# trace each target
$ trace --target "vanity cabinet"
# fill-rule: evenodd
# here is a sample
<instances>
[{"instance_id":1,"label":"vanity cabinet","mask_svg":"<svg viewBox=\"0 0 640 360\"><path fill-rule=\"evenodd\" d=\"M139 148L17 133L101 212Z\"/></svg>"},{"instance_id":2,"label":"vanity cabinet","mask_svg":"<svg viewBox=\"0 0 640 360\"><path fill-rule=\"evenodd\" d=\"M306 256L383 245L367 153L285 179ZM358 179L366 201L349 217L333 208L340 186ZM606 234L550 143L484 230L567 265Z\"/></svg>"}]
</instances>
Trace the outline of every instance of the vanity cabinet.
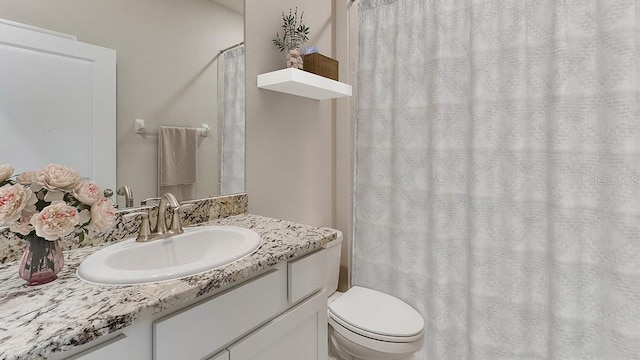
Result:
<instances>
[{"instance_id":1,"label":"vanity cabinet","mask_svg":"<svg viewBox=\"0 0 640 360\"><path fill-rule=\"evenodd\" d=\"M153 323L153 360L201 359L228 346L230 360L263 360L276 359L325 360L327 356L327 290L323 290L326 280L326 250L320 250L278 266L273 270L203 302L171 314Z\"/></svg>"},{"instance_id":2,"label":"vanity cabinet","mask_svg":"<svg viewBox=\"0 0 640 360\"><path fill-rule=\"evenodd\" d=\"M203 302L172 314L153 323L153 352L155 360L194 359L201 359L219 350L237 338L276 316L287 308L286 289L286 268L281 267Z\"/></svg>"},{"instance_id":3,"label":"vanity cabinet","mask_svg":"<svg viewBox=\"0 0 640 360\"><path fill-rule=\"evenodd\" d=\"M121 359L187 360L194 359L223 360L326 360L328 356L327 337L327 301L328 291L324 289L326 276L326 250L320 250L307 255L275 266L267 272L237 285L200 302L170 313L139 320L123 330L117 337L95 346L85 344L77 355L64 358L86 360Z\"/></svg>"}]
</instances>

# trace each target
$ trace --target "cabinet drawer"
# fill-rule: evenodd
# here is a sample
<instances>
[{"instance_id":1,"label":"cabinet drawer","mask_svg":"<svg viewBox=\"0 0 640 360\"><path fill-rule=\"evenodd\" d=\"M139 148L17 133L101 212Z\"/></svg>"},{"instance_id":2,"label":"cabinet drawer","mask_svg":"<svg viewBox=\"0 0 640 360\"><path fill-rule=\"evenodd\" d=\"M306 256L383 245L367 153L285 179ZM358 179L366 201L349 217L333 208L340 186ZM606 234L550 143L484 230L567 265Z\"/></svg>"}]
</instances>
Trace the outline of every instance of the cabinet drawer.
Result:
<instances>
[{"instance_id":1,"label":"cabinet drawer","mask_svg":"<svg viewBox=\"0 0 640 360\"><path fill-rule=\"evenodd\" d=\"M103 343L99 344L71 357L67 358L67 360L100 360L123 359L128 359L127 350L127 336L121 334L116 337Z\"/></svg>"},{"instance_id":2,"label":"cabinet drawer","mask_svg":"<svg viewBox=\"0 0 640 360\"><path fill-rule=\"evenodd\" d=\"M153 327L153 351L154 359L160 360L191 359L201 359L216 352L233 340L245 334L283 311L287 308L286 293L286 274L284 269L278 269L256 278L211 299L183 310L154 322Z\"/></svg>"},{"instance_id":3,"label":"cabinet drawer","mask_svg":"<svg viewBox=\"0 0 640 360\"><path fill-rule=\"evenodd\" d=\"M325 287L327 279L327 250L320 250L292 261L288 263L288 299L289 303L295 303L305 298L315 292Z\"/></svg>"}]
</instances>

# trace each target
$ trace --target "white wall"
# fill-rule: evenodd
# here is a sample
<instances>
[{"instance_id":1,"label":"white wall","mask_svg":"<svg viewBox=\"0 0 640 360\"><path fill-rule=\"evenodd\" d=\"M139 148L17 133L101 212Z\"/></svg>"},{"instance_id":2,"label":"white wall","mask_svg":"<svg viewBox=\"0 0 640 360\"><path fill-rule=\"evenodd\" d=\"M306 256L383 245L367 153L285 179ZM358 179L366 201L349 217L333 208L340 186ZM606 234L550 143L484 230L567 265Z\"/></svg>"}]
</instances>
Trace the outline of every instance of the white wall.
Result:
<instances>
[{"instance_id":1,"label":"white wall","mask_svg":"<svg viewBox=\"0 0 640 360\"><path fill-rule=\"evenodd\" d=\"M284 68L283 54L279 53L271 41L279 29L281 12L297 7L305 12L305 22L311 29L310 44L318 46L322 54L337 59L340 63L340 81L355 85L355 72L357 41L357 4L347 11L346 1L282 0L275 1L245 0L245 31L247 71L247 177L246 188L249 198L250 212L313 225L337 228L344 233L340 289L344 290L349 285L351 249L354 127L355 119L355 97L318 101L256 89L256 76L261 73Z\"/></svg>"},{"instance_id":2,"label":"white wall","mask_svg":"<svg viewBox=\"0 0 640 360\"><path fill-rule=\"evenodd\" d=\"M250 212L317 226L333 226L333 178L334 174L333 157L332 100L319 101L256 88L256 79L258 74L285 68L284 54L279 52L272 42L281 25L281 13L297 6L299 11L305 11L304 19L311 32L310 44L318 46L322 54L332 57L332 2L311 0L296 1L292 0L264 1L260 0L245 0L246 84L246 136L247 140L246 167L246 191L249 197Z\"/></svg>"},{"instance_id":3,"label":"white wall","mask_svg":"<svg viewBox=\"0 0 640 360\"><path fill-rule=\"evenodd\" d=\"M217 65L211 61L219 50L243 40L243 16L207 0L0 0L0 17L5 19L78 36L78 40L117 50L117 140L118 186L126 184L132 187L137 205L143 198L156 196L157 184L157 136L142 137L134 133L134 119L139 118L145 119L149 131L156 131L159 125L199 127L201 123L210 123L212 132L200 145L199 182L197 192L199 198L214 194L218 191L219 171L217 109Z\"/></svg>"}]
</instances>

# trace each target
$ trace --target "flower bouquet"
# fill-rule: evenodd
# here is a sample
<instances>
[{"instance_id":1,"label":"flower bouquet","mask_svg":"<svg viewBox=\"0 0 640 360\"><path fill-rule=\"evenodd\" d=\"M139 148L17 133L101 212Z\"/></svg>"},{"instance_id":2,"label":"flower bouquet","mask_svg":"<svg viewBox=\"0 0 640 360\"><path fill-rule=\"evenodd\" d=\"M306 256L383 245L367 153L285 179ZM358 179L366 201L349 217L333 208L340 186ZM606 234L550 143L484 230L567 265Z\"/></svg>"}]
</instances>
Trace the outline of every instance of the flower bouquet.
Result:
<instances>
[{"instance_id":1,"label":"flower bouquet","mask_svg":"<svg viewBox=\"0 0 640 360\"><path fill-rule=\"evenodd\" d=\"M115 207L111 200L105 197L98 185L90 181L82 180L77 170L62 165L50 164L39 170L27 172L14 176L14 168L8 164L0 165L0 225L9 225L9 230L15 233L18 237L26 240L27 246L20 261L19 275L31 285L38 285L55 280L64 263L61 249L58 240L68 237L78 239L81 243L89 230L105 231L112 227L115 221Z\"/></svg>"}]
</instances>

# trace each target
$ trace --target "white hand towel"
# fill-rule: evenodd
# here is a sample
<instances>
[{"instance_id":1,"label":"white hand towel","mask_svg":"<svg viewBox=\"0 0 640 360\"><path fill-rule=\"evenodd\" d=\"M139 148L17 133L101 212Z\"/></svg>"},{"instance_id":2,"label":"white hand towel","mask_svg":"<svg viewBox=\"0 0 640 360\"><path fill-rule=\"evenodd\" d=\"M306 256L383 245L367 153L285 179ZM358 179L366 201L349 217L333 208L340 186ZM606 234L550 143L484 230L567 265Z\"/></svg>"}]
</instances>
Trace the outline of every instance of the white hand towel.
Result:
<instances>
[{"instance_id":1,"label":"white hand towel","mask_svg":"<svg viewBox=\"0 0 640 360\"><path fill-rule=\"evenodd\" d=\"M197 153L198 130L195 128L167 127L160 126L158 138L159 186L168 186L194 184L197 180L197 166L198 162Z\"/></svg>"}]
</instances>

